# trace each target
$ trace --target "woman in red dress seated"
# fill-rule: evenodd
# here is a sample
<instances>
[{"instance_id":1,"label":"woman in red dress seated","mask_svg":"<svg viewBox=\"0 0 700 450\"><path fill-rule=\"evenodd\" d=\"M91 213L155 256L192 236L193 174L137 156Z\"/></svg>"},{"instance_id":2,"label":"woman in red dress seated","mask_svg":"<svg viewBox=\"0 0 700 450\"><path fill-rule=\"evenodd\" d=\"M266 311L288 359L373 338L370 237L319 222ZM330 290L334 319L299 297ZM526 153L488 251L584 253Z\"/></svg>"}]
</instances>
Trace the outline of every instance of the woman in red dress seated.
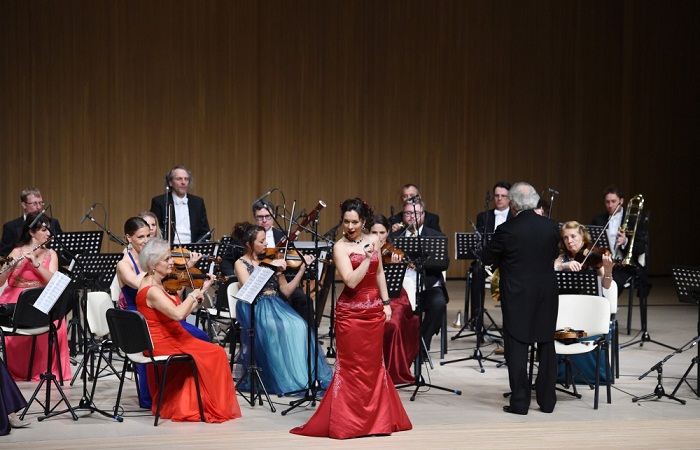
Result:
<instances>
[{"instance_id":1,"label":"woman in red dress seated","mask_svg":"<svg viewBox=\"0 0 700 450\"><path fill-rule=\"evenodd\" d=\"M384 360L385 366L394 384L414 383L414 376L411 371L411 366L419 350L420 336L418 316L414 312L406 291L402 286L399 298L392 298L390 306L392 311L390 320L385 323L384 338ZM386 217L382 215L374 215L373 222L370 232L378 237L380 248L384 248L391 228ZM383 254L383 262L401 262L404 257L397 252Z\"/></svg>"},{"instance_id":2,"label":"woman in red dress seated","mask_svg":"<svg viewBox=\"0 0 700 450\"><path fill-rule=\"evenodd\" d=\"M334 244L333 257L345 287L337 301L335 316L337 355L335 370L331 383L316 412L306 424L290 431L295 434L343 439L371 435L387 435L393 432L412 429L412 425L404 409L398 394L385 369L383 355L383 341L385 322L390 319L392 314L381 262L378 257L380 246L376 236L362 233L366 226L371 226L372 212L369 206L359 198L345 200L341 205L342 221L344 238Z\"/></svg>"},{"instance_id":3,"label":"woman in red dress seated","mask_svg":"<svg viewBox=\"0 0 700 450\"><path fill-rule=\"evenodd\" d=\"M201 289L195 289L182 301L177 297L169 294L163 289L162 279L172 271L173 263L168 243L160 238L153 238L146 243L139 254L140 267L147 272L141 283L136 299L137 308L144 316L148 324L156 356L178 353L188 353L194 357L198 372L202 400L206 422L217 423L241 417L227 356L223 348L217 345L197 339L185 330L180 323L201 303L205 291L211 286L213 279L206 280ZM155 378L154 367L149 367L148 378L150 391L153 398L152 410L155 414L158 396L162 395L161 417L177 421L200 421L193 374L190 366L176 364L169 369L167 382L164 392L160 393L160 387Z\"/></svg>"}]
</instances>

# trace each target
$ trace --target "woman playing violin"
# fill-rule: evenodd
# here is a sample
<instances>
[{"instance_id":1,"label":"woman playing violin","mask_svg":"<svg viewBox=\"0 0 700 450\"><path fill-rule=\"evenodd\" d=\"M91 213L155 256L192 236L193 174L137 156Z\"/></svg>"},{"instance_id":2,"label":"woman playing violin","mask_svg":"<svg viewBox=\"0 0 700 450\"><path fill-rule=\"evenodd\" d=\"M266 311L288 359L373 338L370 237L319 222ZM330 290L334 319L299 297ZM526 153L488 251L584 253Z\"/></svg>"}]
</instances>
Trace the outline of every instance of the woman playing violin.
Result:
<instances>
[{"instance_id":1,"label":"woman playing violin","mask_svg":"<svg viewBox=\"0 0 700 450\"><path fill-rule=\"evenodd\" d=\"M58 257L55 251L42 246L50 240L49 220L43 216L30 227L39 214L37 211L27 214L17 246L8 255L11 259L3 268L4 272L0 276L0 285L9 282L0 297L0 304L16 304L21 292L29 288L46 286L58 268ZM48 347L47 334L36 339L36 350L32 352L33 337L6 337L7 366L13 377L18 380L27 380L30 355L34 354L31 377L33 381L38 381L42 373L46 371L46 358ZM52 372L58 377L59 369L64 379L71 377L66 322L62 321L58 334L58 347L61 355L60 362L54 358ZM11 263L15 266L10 268Z\"/></svg>"},{"instance_id":2,"label":"woman playing violin","mask_svg":"<svg viewBox=\"0 0 700 450\"><path fill-rule=\"evenodd\" d=\"M584 226L575 221L568 221L561 228L562 241L560 243L561 254L555 261L555 270L560 271L566 270L571 271L579 271L584 270L589 267L595 268L599 277L603 288L609 289L612 283L612 271L614 264L611 256L600 249L593 247L590 235Z\"/></svg>"},{"instance_id":3,"label":"woman playing violin","mask_svg":"<svg viewBox=\"0 0 700 450\"><path fill-rule=\"evenodd\" d=\"M412 305L409 301L406 290L402 286L400 297L390 299L390 305L392 312L390 320L385 323L384 330L384 361L386 369L394 384L411 383L415 380L411 370L411 365L419 349L420 336L418 316L414 314ZM391 246L387 239L391 228L386 217L382 215L374 215L370 232L378 237L382 249L383 263L390 263L402 262L405 258L402 251Z\"/></svg>"},{"instance_id":4,"label":"woman playing violin","mask_svg":"<svg viewBox=\"0 0 700 450\"><path fill-rule=\"evenodd\" d=\"M274 259L267 264L276 269L275 273L262 289L258 296L254 306L254 325L251 320L251 305L245 302L238 302L236 306L236 317L241 325L241 350L238 356L239 369L244 369L250 365L249 329L254 326L255 333L255 364L262 369L260 375L267 390L271 393L279 394L302 390L307 386L309 376L307 364L307 358L309 347L307 340L308 324L291 306L282 299L282 295L288 296L296 289L304 274L304 267L300 268L295 277L288 282L284 275L287 264L284 259ZM245 245L246 253L234 263L235 273L241 286L247 282L253 272L261 263L261 254L265 253L267 246L264 228L247 222L235 224L233 235ZM332 376L331 370L312 332L310 342L318 347L316 353L318 369L318 378L323 389L327 388ZM239 380L238 390L249 390L250 376ZM312 255L306 255L302 258L307 265L315 259ZM238 372L234 378L240 379Z\"/></svg>"},{"instance_id":5,"label":"woman playing violin","mask_svg":"<svg viewBox=\"0 0 700 450\"><path fill-rule=\"evenodd\" d=\"M154 237L144 245L139 254L139 264L146 274L141 281L136 300L138 310L146 319L153 342L153 352L155 356L180 353L192 354L197 367L203 408L206 422L223 422L241 416L225 350L220 346L194 338L182 327L181 322L193 312L203 301L204 293L214 281L213 274L200 288L192 290L183 300L165 291L162 280L172 272L174 264L167 241ZM179 421L200 421L193 375L190 365L176 364L169 369L168 380L163 392L159 392L160 387L153 366L149 366L148 377L150 392L162 398L161 417ZM151 409L155 414L155 404Z\"/></svg>"}]
</instances>

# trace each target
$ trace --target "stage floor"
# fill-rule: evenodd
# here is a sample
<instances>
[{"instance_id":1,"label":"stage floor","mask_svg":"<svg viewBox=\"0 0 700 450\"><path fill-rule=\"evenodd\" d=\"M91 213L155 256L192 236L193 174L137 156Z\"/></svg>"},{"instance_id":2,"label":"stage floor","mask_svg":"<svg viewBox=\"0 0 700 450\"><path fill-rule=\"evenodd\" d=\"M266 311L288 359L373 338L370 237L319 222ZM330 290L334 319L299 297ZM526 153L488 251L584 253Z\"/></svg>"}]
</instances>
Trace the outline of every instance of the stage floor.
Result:
<instances>
[{"instance_id":1,"label":"stage floor","mask_svg":"<svg viewBox=\"0 0 700 450\"><path fill-rule=\"evenodd\" d=\"M41 406L34 403L28 416L33 422L31 428L15 430L9 435L0 438L2 448L88 449L137 447L144 448L358 448L457 448L472 447L525 448L600 447L625 448L698 448L700 440L700 400L684 383L676 395L687 402L685 406L667 398L634 404L631 398L653 392L657 382L656 371L641 380L637 379L673 351L653 343L631 346L620 351L621 373L612 389L612 404L605 403L605 390L601 389L599 410L593 410L593 392L581 386L582 400L560 393L554 414L538 412L535 401L527 417L502 413L502 406L507 403L502 394L508 390L507 369L489 361L484 362L484 373L475 360L440 366L438 336L431 345L434 370L422 370L429 383L463 391L460 396L441 390L422 388L413 402L409 400L412 389L402 389L399 393L414 426L413 430L392 435L340 441L291 435L288 430L306 422L313 412L313 407L299 408L282 417L279 412L290 400L273 397L278 412L272 414L266 405L251 407L239 396L243 418L222 424L179 423L163 420L154 428L151 412L138 409L134 384L127 381L122 405L128 411L122 424L102 416L78 411L79 421L74 421L66 414L40 422L35 419ZM650 338L678 348L697 335L698 306L678 302L670 278L654 278L648 314ZM696 347L671 358L663 365L663 386L667 393L671 392L697 352ZM114 404L118 384L114 376L99 381L96 397L97 406L108 411ZM448 285L451 297L448 309L448 322L452 324L458 311L464 308L464 280L449 280ZM468 337L449 342L445 360L463 358L474 354L475 337ZM619 313L622 344L639 337L639 310L635 305L631 336L626 335L627 295L625 291ZM72 404L77 405L82 393L80 382L69 388L66 383L65 391ZM493 319L500 324L500 308L489 298L486 306ZM489 341L482 349L484 355L501 361L503 357L492 354L497 346ZM36 383L20 382L20 387L28 399ZM692 387L698 386L695 368L689 378ZM328 331L328 320L324 319L320 331L321 335ZM449 327L450 337L459 330Z\"/></svg>"}]
</instances>

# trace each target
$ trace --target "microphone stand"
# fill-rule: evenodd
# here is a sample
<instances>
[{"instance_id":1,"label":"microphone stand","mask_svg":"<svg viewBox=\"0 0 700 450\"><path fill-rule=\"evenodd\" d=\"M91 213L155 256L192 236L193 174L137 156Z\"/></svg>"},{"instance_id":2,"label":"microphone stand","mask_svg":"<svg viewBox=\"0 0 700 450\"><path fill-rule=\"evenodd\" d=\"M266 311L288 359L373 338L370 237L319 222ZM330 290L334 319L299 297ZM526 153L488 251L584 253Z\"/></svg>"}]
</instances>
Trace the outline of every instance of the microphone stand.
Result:
<instances>
[{"instance_id":1,"label":"microphone stand","mask_svg":"<svg viewBox=\"0 0 700 450\"><path fill-rule=\"evenodd\" d=\"M171 220L170 199L170 195L169 174L166 174L165 179L164 207L164 212L163 237L164 241L170 242L171 228Z\"/></svg>"}]
</instances>

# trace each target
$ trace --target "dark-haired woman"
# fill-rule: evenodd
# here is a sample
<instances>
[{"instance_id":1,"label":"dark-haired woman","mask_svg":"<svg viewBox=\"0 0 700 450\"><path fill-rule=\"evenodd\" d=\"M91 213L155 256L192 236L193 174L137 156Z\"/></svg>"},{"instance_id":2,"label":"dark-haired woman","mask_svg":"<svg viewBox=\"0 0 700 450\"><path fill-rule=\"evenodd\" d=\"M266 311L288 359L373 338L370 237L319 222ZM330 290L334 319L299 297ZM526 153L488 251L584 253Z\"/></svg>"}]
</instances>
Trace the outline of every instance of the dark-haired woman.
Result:
<instances>
[{"instance_id":1,"label":"dark-haired woman","mask_svg":"<svg viewBox=\"0 0 700 450\"><path fill-rule=\"evenodd\" d=\"M371 435L387 435L393 432L411 429L412 425L404 409L397 392L386 371L383 360L383 341L385 322L391 319L392 312L381 261L378 256L380 246L377 236L363 233L366 227L371 226L372 210L363 200L356 198L344 201L341 205L341 215L344 238L334 244L333 259L345 286L337 301L335 316L337 355L335 370L331 384L317 411L305 425L290 430L295 434L343 439Z\"/></svg>"},{"instance_id":2,"label":"dark-haired woman","mask_svg":"<svg viewBox=\"0 0 700 450\"><path fill-rule=\"evenodd\" d=\"M0 275L0 285L9 282L0 297L0 304L17 304L20 293L26 289L46 286L58 268L58 257L55 250L44 248L43 244L47 243L51 235L48 220L40 219L30 229L30 226L40 213L36 212L27 215L17 246L8 256L14 259L16 265ZM9 336L5 338L8 370L16 380L26 380L29 366L33 337ZM58 346L60 354L60 359L53 358L52 373L57 376L61 372L63 379L71 379L69 352L65 319L58 330ZM48 334L36 337L36 344L30 378L35 381L39 380L41 374L46 371L46 363L48 356Z\"/></svg>"},{"instance_id":3,"label":"dark-haired woman","mask_svg":"<svg viewBox=\"0 0 700 450\"><path fill-rule=\"evenodd\" d=\"M297 288L304 272L302 266L292 280L287 281L284 275L286 263L282 258L270 262L278 269L260 292L254 305L255 357L255 365L261 369L260 375L268 392L280 394L303 390L309 386L309 370L307 358L309 346L308 337L308 324L292 307L281 298L281 294L288 296ZM234 263L234 269L239 283L243 286L260 262L259 254L264 253L267 247L265 231L262 227L245 222L234 225L233 235L245 245L246 253ZM238 302L236 306L236 316L241 325L241 350L238 357L239 369L245 369L250 363L250 343L248 331L251 327L251 305L245 302ZM323 353L318 345L313 332L311 336L312 350L316 357L316 364L311 364L323 389L328 387L332 373ZM242 390L249 390L250 377L241 378L240 373L235 378L240 380L237 389ZM307 265L314 260L312 255L305 255L304 259Z\"/></svg>"}]
</instances>

